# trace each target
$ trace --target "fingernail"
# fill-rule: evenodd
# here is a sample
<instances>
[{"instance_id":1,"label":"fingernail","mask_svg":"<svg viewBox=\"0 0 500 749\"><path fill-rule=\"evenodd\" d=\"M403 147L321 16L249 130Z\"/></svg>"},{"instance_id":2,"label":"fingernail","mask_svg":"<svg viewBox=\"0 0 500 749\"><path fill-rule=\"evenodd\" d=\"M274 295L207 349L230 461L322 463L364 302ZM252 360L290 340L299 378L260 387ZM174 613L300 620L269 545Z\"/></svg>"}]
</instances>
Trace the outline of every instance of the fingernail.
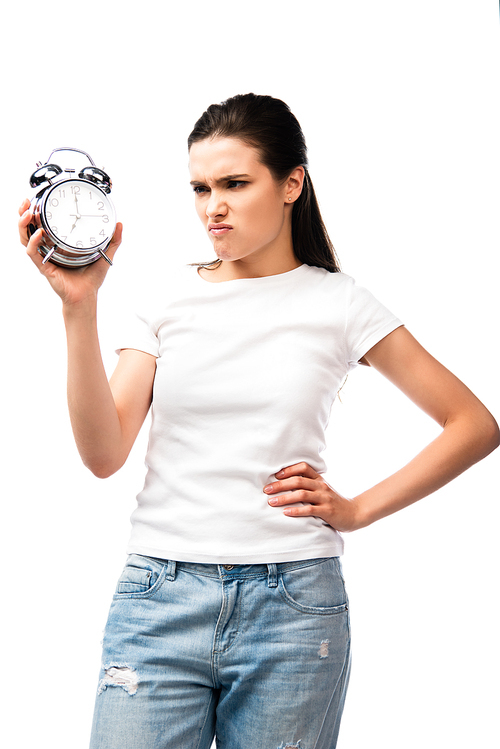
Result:
<instances>
[{"instance_id":1,"label":"fingernail","mask_svg":"<svg viewBox=\"0 0 500 749\"><path fill-rule=\"evenodd\" d=\"M271 492L273 487L272 488L272 484L265 486L263 491L267 493Z\"/></svg>"},{"instance_id":2,"label":"fingernail","mask_svg":"<svg viewBox=\"0 0 500 749\"><path fill-rule=\"evenodd\" d=\"M275 473L276 477L280 477L284 475L284 471L283 469L281 470L277 473L276 474Z\"/></svg>"},{"instance_id":3,"label":"fingernail","mask_svg":"<svg viewBox=\"0 0 500 749\"><path fill-rule=\"evenodd\" d=\"M273 505L277 505L279 500L276 498L271 498L268 502L268 504Z\"/></svg>"}]
</instances>

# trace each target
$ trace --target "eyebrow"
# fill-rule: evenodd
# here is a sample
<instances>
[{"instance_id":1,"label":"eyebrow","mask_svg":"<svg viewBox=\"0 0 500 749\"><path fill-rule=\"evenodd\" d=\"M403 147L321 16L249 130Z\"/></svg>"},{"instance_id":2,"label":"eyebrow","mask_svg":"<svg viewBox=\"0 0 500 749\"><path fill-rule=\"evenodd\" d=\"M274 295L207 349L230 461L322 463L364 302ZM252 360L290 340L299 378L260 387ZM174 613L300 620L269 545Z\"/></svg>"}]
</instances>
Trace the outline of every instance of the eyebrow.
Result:
<instances>
[{"instance_id":1,"label":"eyebrow","mask_svg":"<svg viewBox=\"0 0 500 749\"><path fill-rule=\"evenodd\" d=\"M251 176L247 174L232 174L224 176L219 179L215 180L216 184L220 184L224 182L235 181L244 178L248 178ZM198 185L202 185L204 183L194 180L189 183L194 186Z\"/></svg>"}]
</instances>

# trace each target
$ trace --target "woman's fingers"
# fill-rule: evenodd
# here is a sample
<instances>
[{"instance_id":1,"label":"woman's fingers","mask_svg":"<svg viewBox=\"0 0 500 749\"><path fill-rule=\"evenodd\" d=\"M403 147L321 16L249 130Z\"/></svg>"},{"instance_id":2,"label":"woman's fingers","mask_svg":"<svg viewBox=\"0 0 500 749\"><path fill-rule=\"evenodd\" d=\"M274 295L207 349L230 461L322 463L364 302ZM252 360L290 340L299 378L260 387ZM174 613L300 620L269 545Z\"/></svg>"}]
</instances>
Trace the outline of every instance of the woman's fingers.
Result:
<instances>
[{"instance_id":1,"label":"woman's fingers","mask_svg":"<svg viewBox=\"0 0 500 749\"><path fill-rule=\"evenodd\" d=\"M307 462L300 462L300 463L289 466L282 469L276 474L277 479L288 478L292 476L304 476L310 478L316 478L320 476Z\"/></svg>"},{"instance_id":2,"label":"woman's fingers","mask_svg":"<svg viewBox=\"0 0 500 749\"><path fill-rule=\"evenodd\" d=\"M315 504L321 501L319 492L324 489L326 485L319 474L308 463L302 462L285 468L279 471L276 476L279 480L264 487L264 492L269 495L280 493L280 496L269 498L269 504L273 506L278 506L287 505L293 503L302 503Z\"/></svg>"},{"instance_id":3,"label":"woman's fingers","mask_svg":"<svg viewBox=\"0 0 500 749\"><path fill-rule=\"evenodd\" d=\"M27 198L26 200L24 200L19 209L20 218L18 223L20 239L21 243L26 247L27 247L29 240L27 229L29 223L30 223L32 216L30 209L30 202Z\"/></svg>"},{"instance_id":4,"label":"woman's fingers","mask_svg":"<svg viewBox=\"0 0 500 749\"><path fill-rule=\"evenodd\" d=\"M312 497L306 501L315 502L311 494L319 488L317 479L310 479L303 476L293 476L293 477L275 482L264 487L264 492L270 496L279 492L293 492L291 501L299 502L304 500L304 494L306 493ZM279 496L269 502L274 505L287 503L287 501L283 501L283 496Z\"/></svg>"},{"instance_id":5,"label":"woman's fingers","mask_svg":"<svg viewBox=\"0 0 500 749\"><path fill-rule=\"evenodd\" d=\"M41 272L45 269L42 256L38 250L44 239L42 229L38 229L31 237L25 245L27 248L27 254Z\"/></svg>"},{"instance_id":6,"label":"woman's fingers","mask_svg":"<svg viewBox=\"0 0 500 749\"><path fill-rule=\"evenodd\" d=\"M121 243L122 239L123 227L123 223L117 222L114 234L112 239L106 250L106 255L112 260L117 250Z\"/></svg>"},{"instance_id":7,"label":"woman's fingers","mask_svg":"<svg viewBox=\"0 0 500 749\"><path fill-rule=\"evenodd\" d=\"M306 462L302 462L284 468L275 474L278 481L272 483L264 487L264 493L271 495L280 492L296 492L289 497L293 497L292 501L297 502L304 501L302 496L304 491L313 492L318 488L317 480L321 478L319 474ZM287 504L282 499L275 498L269 501L272 505ZM296 493L300 491L301 499Z\"/></svg>"},{"instance_id":8,"label":"woman's fingers","mask_svg":"<svg viewBox=\"0 0 500 749\"><path fill-rule=\"evenodd\" d=\"M21 215L29 208L30 204L30 203L29 199L24 199L19 209L19 214Z\"/></svg>"}]
</instances>

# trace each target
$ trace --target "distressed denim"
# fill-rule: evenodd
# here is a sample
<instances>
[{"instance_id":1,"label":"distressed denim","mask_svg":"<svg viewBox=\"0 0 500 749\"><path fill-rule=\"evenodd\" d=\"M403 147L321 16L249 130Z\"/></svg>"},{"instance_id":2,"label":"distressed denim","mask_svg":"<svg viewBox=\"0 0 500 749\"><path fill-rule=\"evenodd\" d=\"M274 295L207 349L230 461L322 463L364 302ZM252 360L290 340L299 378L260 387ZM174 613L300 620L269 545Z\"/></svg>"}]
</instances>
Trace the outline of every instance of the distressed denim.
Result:
<instances>
[{"instance_id":1,"label":"distressed denim","mask_svg":"<svg viewBox=\"0 0 500 749\"><path fill-rule=\"evenodd\" d=\"M104 635L102 661L90 749L210 749L215 734L217 749L335 749L350 670L350 630L347 598L339 557L262 565L212 565L168 561L131 554L117 585Z\"/></svg>"}]
</instances>

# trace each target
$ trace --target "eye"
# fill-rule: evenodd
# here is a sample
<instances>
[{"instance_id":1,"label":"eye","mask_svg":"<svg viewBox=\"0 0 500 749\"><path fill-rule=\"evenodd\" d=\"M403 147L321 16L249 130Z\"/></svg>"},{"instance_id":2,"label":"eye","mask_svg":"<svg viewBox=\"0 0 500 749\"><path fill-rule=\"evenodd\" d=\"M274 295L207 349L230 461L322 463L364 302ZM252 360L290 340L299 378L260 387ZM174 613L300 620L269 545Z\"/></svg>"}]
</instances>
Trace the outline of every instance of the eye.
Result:
<instances>
[{"instance_id":1,"label":"eye","mask_svg":"<svg viewBox=\"0 0 500 749\"><path fill-rule=\"evenodd\" d=\"M201 185L194 185L193 188L194 193L199 195L202 194L207 191L207 190L208 189Z\"/></svg>"},{"instance_id":2,"label":"eye","mask_svg":"<svg viewBox=\"0 0 500 749\"><path fill-rule=\"evenodd\" d=\"M234 180L233 180L228 182L228 187L231 188L237 188L243 186L247 184L248 183L244 181Z\"/></svg>"}]
</instances>

